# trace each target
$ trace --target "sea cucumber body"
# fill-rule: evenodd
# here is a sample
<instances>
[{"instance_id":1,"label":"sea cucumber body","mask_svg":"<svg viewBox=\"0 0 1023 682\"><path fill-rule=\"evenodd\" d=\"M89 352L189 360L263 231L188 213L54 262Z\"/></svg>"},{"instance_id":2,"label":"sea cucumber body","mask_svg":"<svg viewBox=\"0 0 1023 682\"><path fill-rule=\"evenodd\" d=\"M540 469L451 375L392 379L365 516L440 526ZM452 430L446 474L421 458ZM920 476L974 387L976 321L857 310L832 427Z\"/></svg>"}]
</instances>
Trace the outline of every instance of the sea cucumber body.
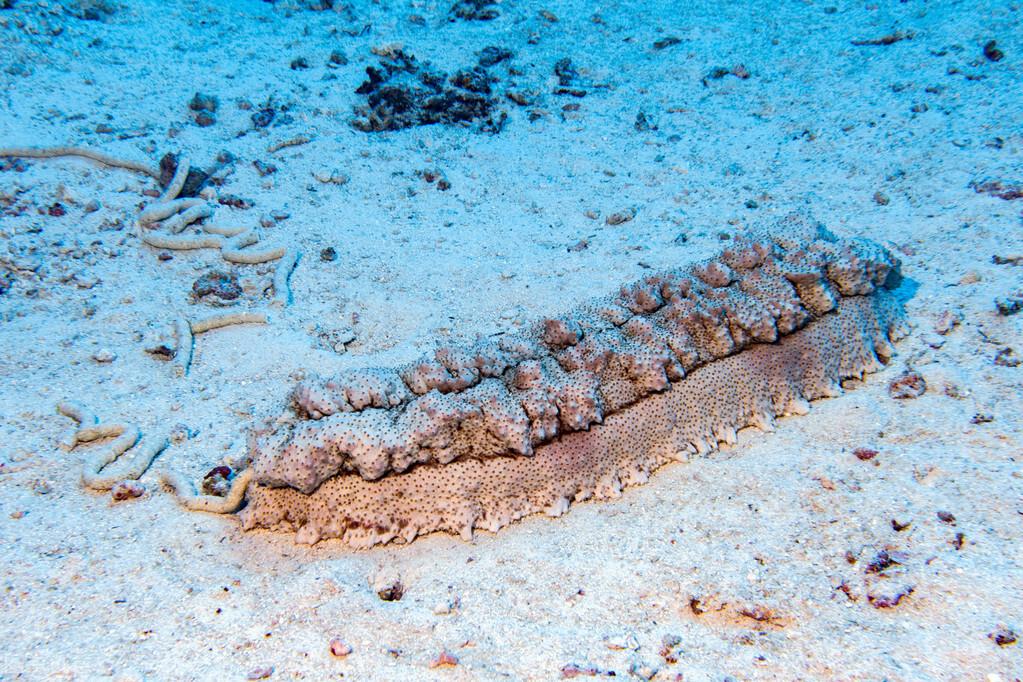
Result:
<instances>
[{"instance_id":1,"label":"sea cucumber body","mask_svg":"<svg viewBox=\"0 0 1023 682\"><path fill-rule=\"evenodd\" d=\"M644 483L657 468L734 441L736 430L753 425L767 430L776 416L805 413L809 400L838 395L841 380L876 370L893 352L892 344L904 327L902 306L893 288L899 280L895 258L871 242L844 243L807 221L791 219L772 240L746 238L719 258L681 272L659 275L560 318L539 323L531 332L495 348L442 349L439 371L425 363L398 370L381 370L300 386L294 395L298 420L261 441L254 454L255 478L240 516L246 529L263 527L295 530L297 542L310 543L333 537L360 548L444 530L471 538L474 529L494 530L535 512L558 516L577 500L617 498L623 487Z\"/></svg>"}]
</instances>

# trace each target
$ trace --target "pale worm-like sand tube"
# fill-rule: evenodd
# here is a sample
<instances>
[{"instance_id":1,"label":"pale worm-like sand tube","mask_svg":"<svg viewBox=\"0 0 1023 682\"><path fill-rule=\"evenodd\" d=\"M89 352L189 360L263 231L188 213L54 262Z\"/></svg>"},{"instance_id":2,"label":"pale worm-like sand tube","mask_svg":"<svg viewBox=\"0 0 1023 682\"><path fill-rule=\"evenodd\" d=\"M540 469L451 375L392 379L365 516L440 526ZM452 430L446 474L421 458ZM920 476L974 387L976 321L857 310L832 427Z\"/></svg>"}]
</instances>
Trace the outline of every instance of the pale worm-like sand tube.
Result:
<instances>
[{"instance_id":1,"label":"pale worm-like sand tube","mask_svg":"<svg viewBox=\"0 0 1023 682\"><path fill-rule=\"evenodd\" d=\"M79 435L83 429L99 424L97 415L78 403L64 401L57 404L57 409L58 413L71 419L76 423L76 428L69 436L61 441L62 447L69 450L74 448L80 442Z\"/></svg>"},{"instance_id":2,"label":"pale worm-like sand tube","mask_svg":"<svg viewBox=\"0 0 1023 682\"><path fill-rule=\"evenodd\" d=\"M193 250L207 248L219 249L225 261L237 264L258 264L283 258L287 252L284 247L271 247L261 250L246 248L259 242L259 235L253 230L243 228L220 226L203 227L204 235L188 236L170 235L145 231L140 234L141 240L149 246L170 250Z\"/></svg>"},{"instance_id":3,"label":"pale worm-like sand tube","mask_svg":"<svg viewBox=\"0 0 1023 682\"><path fill-rule=\"evenodd\" d=\"M193 351L193 341L194 335L215 329L238 324L268 324L268 318L267 313L239 311L217 314L192 322L182 318L176 318L175 323L176 351L174 357L175 375L180 376L187 375L191 362Z\"/></svg>"},{"instance_id":4,"label":"pale worm-like sand tube","mask_svg":"<svg viewBox=\"0 0 1023 682\"><path fill-rule=\"evenodd\" d=\"M178 502L187 509L194 511L201 511L222 514L236 512L243 502L246 490L252 478L253 473L250 468L237 474L232 482L228 494L223 497L197 494L195 488L189 480L179 473L171 471L162 471L159 475L161 483L172 489Z\"/></svg>"},{"instance_id":5,"label":"pale worm-like sand tube","mask_svg":"<svg viewBox=\"0 0 1023 682\"><path fill-rule=\"evenodd\" d=\"M164 202L168 202L176 198L183 188L188 176L191 167L188 157L182 157L179 161L174 174L172 178L164 192L157 201Z\"/></svg>"},{"instance_id":6,"label":"pale worm-like sand tube","mask_svg":"<svg viewBox=\"0 0 1023 682\"><path fill-rule=\"evenodd\" d=\"M99 424L95 415L76 403L62 402L57 405L57 412L70 418L81 426L75 432L72 446L106 438L115 438L105 450L88 459L83 466L81 476L82 483L92 490L109 490L117 483L127 479L136 480L143 475L157 455L167 447L167 438L163 436L148 438L140 445L140 431L135 425L122 423ZM128 464L110 472L108 466L138 444L138 452Z\"/></svg>"},{"instance_id":7,"label":"pale worm-like sand tube","mask_svg":"<svg viewBox=\"0 0 1023 682\"><path fill-rule=\"evenodd\" d=\"M119 158L94 150L86 148L66 146L45 148L25 147L0 148L0 157L41 158L76 157L88 159L109 167L121 168L145 174L158 180L160 176L159 171L145 164Z\"/></svg>"},{"instance_id":8,"label":"pale worm-like sand tube","mask_svg":"<svg viewBox=\"0 0 1023 682\"><path fill-rule=\"evenodd\" d=\"M146 226L168 218L183 211L189 210L205 204L204 200L197 198L182 198L172 200L155 202L142 211L139 215L137 219L139 226Z\"/></svg>"},{"instance_id":9,"label":"pale worm-like sand tube","mask_svg":"<svg viewBox=\"0 0 1023 682\"><path fill-rule=\"evenodd\" d=\"M274 294L272 304L281 307L285 307L291 303L291 294L289 284L291 274L297 263L299 253L293 249L289 249L283 254L274 274L273 283Z\"/></svg>"},{"instance_id":10,"label":"pale worm-like sand tube","mask_svg":"<svg viewBox=\"0 0 1023 682\"><path fill-rule=\"evenodd\" d=\"M174 371L176 376L181 377L186 376L189 370L193 353L193 336L190 323L185 319L180 317L175 319L174 324L174 332L176 343L176 348L174 356Z\"/></svg>"},{"instance_id":11,"label":"pale worm-like sand tube","mask_svg":"<svg viewBox=\"0 0 1023 682\"><path fill-rule=\"evenodd\" d=\"M475 529L495 530L529 514L561 515L574 501L615 498L624 487L644 483L655 469L735 442L736 430L751 426L769 430L776 416L806 413L808 401L840 394L840 381L879 369L895 350L890 343L906 333L897 259L883 247L866 239L839 239L811 220L791 215L770 231L737 237L719 257L681 270L653 275L562 316L537 322L528 332L491 339L470 347L443 347L421 362L395 369L357 370L331 379L302 381L294 390L292 412L278 418L274 432L258 433L252 451L254 476L240 515L244 527L289 530L304 544L335 537L355 547L412 539L439 530L471 538Z\"/></svg>"},{"instance_id":12,"label":"pale worm-like sand tube","mask_svg":"<svg viewBox=\"0 0 1023 682\"><path fill-rule=\"evenodd\" d=\"M272 247L261 250L249 249L245 248L259 242L259 235L253 230L248 230L224 241L221 250L222 256L226 261L238 264L256 264L279 259L286 255L285 247Z\"/></svg>"},{"instance_id":13,"label":"pale worm-like sand tube","mask_svg":"<svg viewBox=\"0 0 1023 682\"><path fill-rule=\"evenodd\" d=\"M198 205L195 205L181 212L171 216L162 222L162 227L172 234L177 234L185 230L188 226L197 221L207 218L212 217L214 211L211 206L204 202Z\"/></svg>"},{"instance_id":14,"label":"pale worm-like sand tube","mask_svg":"<svg viewBox=\"0 0 1023 682\"><path fill-rule=\"evenodd\" d=\"M168 235L156 233L143 233L140 238L146 244L155 248L171 250L193 250L205 248L221 248L223 241L222 237L215 235L200 235L196 237Z\"/></svg>"}]
</instances>

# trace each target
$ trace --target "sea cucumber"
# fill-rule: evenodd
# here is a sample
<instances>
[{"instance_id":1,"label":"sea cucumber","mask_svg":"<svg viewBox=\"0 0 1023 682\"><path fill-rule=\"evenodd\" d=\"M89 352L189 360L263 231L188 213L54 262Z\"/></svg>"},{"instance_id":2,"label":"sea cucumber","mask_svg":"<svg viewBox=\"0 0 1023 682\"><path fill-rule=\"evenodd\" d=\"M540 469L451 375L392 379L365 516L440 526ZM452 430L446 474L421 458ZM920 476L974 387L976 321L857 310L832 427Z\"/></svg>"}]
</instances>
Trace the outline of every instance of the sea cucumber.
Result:
<instances>
[{"instance_id":1,"label":"sea cucumber","mask_svg":"<svg viewBox=\"0 0 1023 682\"><path fill-rule=\"evenodd\" d=\"M644 483L655 469L735 441L736 430L752 425L769 431L776 416L807 413L809 400L840 394L840 380L877 370L895 352L891 342L905 334L904 311L897 289L901 281L898 259L880 245L865 239L839 239L809 218L792 214L770 231L738 236L719 257L684 269L651 276L568 314L538 322L525 333L489 340L467 348L441 347L432 358L398 369L361 370L327 380L305 380L294 390L292 411L278 419L274 430L253 435L253 475L240 516L245 529L270 528L296 531L296 542L311 544L330 537L360 548L443 530L471 538L476 527L494 531L517 519L542 511L558 517L576 500L616 498L623 487Z\"/></svg>"}]
</instances>

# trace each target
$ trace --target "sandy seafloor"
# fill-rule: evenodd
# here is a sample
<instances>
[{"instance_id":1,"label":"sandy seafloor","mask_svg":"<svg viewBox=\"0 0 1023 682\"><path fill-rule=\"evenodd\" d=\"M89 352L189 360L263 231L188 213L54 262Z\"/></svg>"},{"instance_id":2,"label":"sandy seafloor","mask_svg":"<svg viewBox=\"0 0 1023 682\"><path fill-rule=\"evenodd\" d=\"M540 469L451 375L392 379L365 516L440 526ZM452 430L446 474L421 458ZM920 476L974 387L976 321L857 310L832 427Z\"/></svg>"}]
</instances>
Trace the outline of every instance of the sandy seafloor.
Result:
<instances>
[{"instance_id":1,"label":"sandy seafloor","mask_svg":"<svg viewBox=\"0 0 1023 682\"><path fill-rule=\"evenodd\" d=\"M994 301L1021 289L1023 267L992 263L992 255L1020 255L1022 202L974 192L971 181L1023 182L1023 10L1017 2L500 3L495 21L449 21L446 2L353 3L346 11L318 11L259 2L114 2L81 20L84 3L20 0L0 12L0 146L78 144L152 164L171 151L205 166L224 150L237 158L218 193L247 198L252 209L218 208L217 221L261 228L264 242L286 244L303 252L291 281L294 300L265 326L238 326L201 335L187 379L144 351L147 341L174 317L214 310L189 298L193 280L223 263L215 251L180 252L167 262L139 241L133 221L154 183L144 176L73 159L36 160L0 173L0 271L8 282L0 310L0 679L230 680L272 670L270 679L441 680L554 680L571 663L601 679L1011 680L1023 677L1023 644L996 644L996 633L1023 635L1023 467L1020 368L993 362L1004 347L1023 354L1022 315L997 315ZM897 252L916 292L906 305L914 328L887 369L771 433L743 432L736 447L664 469L614 502L579 504L559 520L536 516L468 543L444 534L358 553L335 542L296 547L290 534L242 532L235 518L185 512L156 482L154 471L174 467L195 480L241 448L252 419L282 410L298 375L411 361L441 342L469 340L556 313L658 269L683 265L718 251L737 229L806 209L840 235L867 235ZM374 48L394 43L448 72L473 64L485 45L508 47L517 76L495 66L496 92L529 91L532 104L499 103L510 117L500 135L438 124L385 133L363 133L349 125ZM73 426L53 409L65 397L80 400L106 419L187 432L144 475L145 496L121 504L79 485L80 465L98 446L57 447ZM235 266L244 288L241 308L264 306L272 266ZM589 87L585 98L555 95L554 63L569 56ZM916 400L892 400L886 386L909 365L925 377L929 390ZM186 105L197 91L220 98L214 126L198 127ZM369 586L381 571L397 573L407 590L403 600L384 603ZM271 98L289 116L256 130L249 116ZM869 575L865 567L884 549L900 560L887 579ZM883 47L850 44L896 31L913 37ZM874 608L867 595L892 594L913 589L892 608ZM738 64L751 75L700 81L709 71ZM452 185L443 192L416 172L436 168ZM963 317L946 336L933 330L946 311ZM355 337L340 354L321 339L340 333ZM268 154L269 145L301 135L312 141ZM630 207L636 218L613 227L604 218ZM327 651L336 636L353 647L345 659ZM457 667L429 667L442 650L458 658ZM990 39L1005 53L997 63L981 53ZM851 455L860 446L880 451L870 463ZM340 186L315 179L336 171L350 178ZM276 165L279 172L261 178L255 160ZM652 44L670 35L681 41L658 51ZM336 49L349 64L326 66Z\"/></svg>"}]
</instances>

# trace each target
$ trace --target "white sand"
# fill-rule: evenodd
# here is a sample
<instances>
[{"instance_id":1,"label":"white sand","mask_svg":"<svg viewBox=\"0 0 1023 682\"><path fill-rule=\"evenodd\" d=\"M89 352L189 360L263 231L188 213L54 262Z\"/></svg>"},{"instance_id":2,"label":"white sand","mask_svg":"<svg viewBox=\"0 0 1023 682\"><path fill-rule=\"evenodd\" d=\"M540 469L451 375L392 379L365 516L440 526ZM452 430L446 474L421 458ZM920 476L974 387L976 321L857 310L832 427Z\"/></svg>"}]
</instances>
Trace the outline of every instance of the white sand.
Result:
<instances>
[{"instance_id":1,"label":"white sand","mask_svg":"<svg viewBox=\"0 0 1023 682\"><path fill-rule=\"evenodd\" d=\"M275 211L290 217L262 230L264 241L303 251L291 282L295 302L265 325L233 327L200 335L187 379L144 352L150 336L174 318L214 312L188 298L194 278L223 262L215 251L180 252L167 263L139 241L132 224L153 183L143 176L70 159L27 162L25 172L0 172L0 275L11 271L11 287L0 299L0 679L242 679L258 668L273 667L272 679L557 680L564 665L672 679L1008 680L1023 675L1023 643L1000 647L988 636L1004 626L1023 638L1023 480L1020 369L992 363L999 348L1023 349L1023 315L998 317L992 301L1021 287L1023 268L991 263L991 255L1023 253L1020 202L974 193L971 179L1023 182L1023 35L1018 4L997 2L844 4L812 3L607 3L597 11L584 2L504 3L495 22L447 22L447 3L356 3L350 13L296 11L255 1L191 3L129 0L104 21L76 20L54 2L18 1L0 16L0 145L80 144L155 165L165 152L182 152L204 167L223 149L239 159L220 192L252 199L253 209L218 208L217 221L253 227ZM185 513L156 483L155 469L173 466L195 479L243 447L253 419L280 411L298 374L409 361L441 341L474 338L557 312L657 268L680 265L720 249L719 233L796 209L809 209L838 233L867 235L901 252L904 272L918 287L908 307L916 328L889 368L841 398L817 403L808 417L783 420L775 434L743 433L738 446L690 464L670 466L614 503L578 504L562 519L532 518L470 544L439 534L402 546L355 553L333 542L298 548L289 534L242 533L234 518ZM535 107L506 104L511 120L499 136L437 126L368 135L348 125L372 47L394 42L449 72L475 62L474 51L495 44L515 51L513 87L541 93ZM58 450L72 423L53 409L65 397L83 401L106 420L131 420L147 432L184 426L192 436L164 452L144 479L146 496L118 504L79 485L80 465L96 446ZM610 85L581 99L554 96L553 63L566 55L589 81ZM289 106L293 122L256 132L238 102L270 99ZM885 386L911 362L928 379L928 392L917 400L892 401ZM196 90L220 97L216 125L198 128L186 107ZM381 602L368 584L382 569L398 573L408 590L401 602ZM274 267L236 266L249 301L262 301ZM866 566L882 550L901 553L889 579L866 574ZM326 349L317 335L351 328L356 336L345 355ZM915 36L889 46L853 47L850 40L880 37L898 29ZM938 317L951 309L965 320L944 338L932 332ZM739 63L753 75L701 82L710 70ZM913 588L894 608L874 609L866 594L891 594ZM436 167L453 185L442 193L415 174ZM635 206L635 220L608 228L605 215ZM270 154L267 147L300 134L313 141ZM673 664L658 653L667 635L679 637ZM354 648L343 661L327 651L333 636ZM429 668L443 649L458 657L457 668ZM994 64L980 50L992 38L1007 56ZM333 49L352 60L336 70L324 67ZM336 170L351 178L341 186L313 178ZM641 133L633 125L640 110L659 128ZM280 169L264 179L251 166L257 158ZM872 463L851 455L858 446L881 451ZM658 52L650 45L671 34L682 42ZM329 245L340 254L336 263L318 258ZM308 71L288 68L297 56L308 59ZM103 349L117 357L106 364L91 359ZM68 213L45 215L58 200Z\"/></svg>"}]
</instances>

